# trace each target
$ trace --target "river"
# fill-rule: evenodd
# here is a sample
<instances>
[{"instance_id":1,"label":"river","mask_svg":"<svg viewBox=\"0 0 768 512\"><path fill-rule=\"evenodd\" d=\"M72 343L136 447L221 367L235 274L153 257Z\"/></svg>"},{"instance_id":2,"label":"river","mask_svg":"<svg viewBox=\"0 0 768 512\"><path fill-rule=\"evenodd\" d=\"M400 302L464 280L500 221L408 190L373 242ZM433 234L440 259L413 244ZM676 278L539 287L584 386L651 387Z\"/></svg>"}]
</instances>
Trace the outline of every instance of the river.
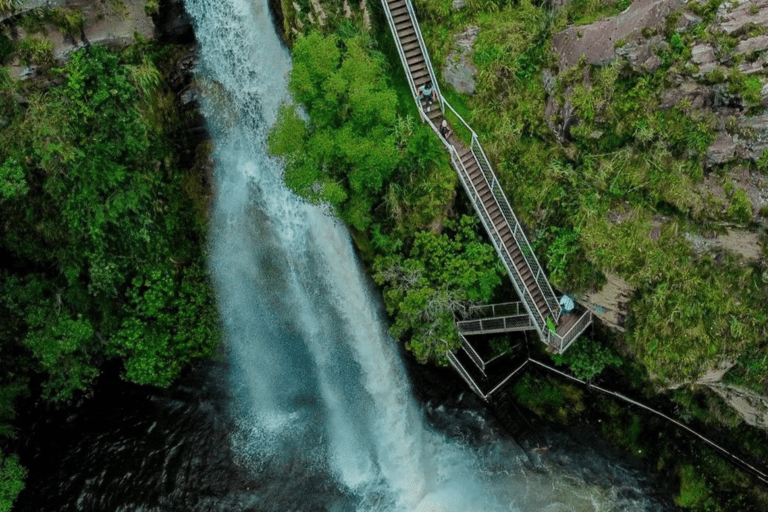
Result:
<instances>
[{"instance_id":1,"label":"river","mask_svg":"<svg viewBox=\"0 0 768 512\"><path fill-rule=\"evenodd\" d=\"M202 53L197 76L203 92L202 108L214 141L215 201L208 257L227 343L222 359L192 372L168 391L149 392L132 385L111 383L112 394L95 399L86 407L36 426L40 443L26 490L19 501L19 510L219 511L238 510L271 511L491 512L496 511L639 511L664 509L643 487L641 474L622 462L550 438L551 450L542 454L525 451L505 435L450 373L427 369L432 388L442 378L450 394L419 389L420 401L414 399L411 378L419 369L406 371L396 343L388 336L380 299L358 263L346 228L323 209L301 202L282 185L280 162L266 154L266 135L286 94L290 57L275 33L265 0L186 0Z\"/></svg>"}]
</instances>

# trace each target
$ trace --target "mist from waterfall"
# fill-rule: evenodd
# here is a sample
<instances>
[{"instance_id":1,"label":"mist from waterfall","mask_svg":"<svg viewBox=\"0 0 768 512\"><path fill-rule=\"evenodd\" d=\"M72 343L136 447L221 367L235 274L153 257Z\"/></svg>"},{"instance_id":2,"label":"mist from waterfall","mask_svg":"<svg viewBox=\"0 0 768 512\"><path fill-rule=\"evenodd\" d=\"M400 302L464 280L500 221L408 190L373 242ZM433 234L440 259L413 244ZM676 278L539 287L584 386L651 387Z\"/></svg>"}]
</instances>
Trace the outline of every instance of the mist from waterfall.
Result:
<instances>
[{"instance_id":1,"label":"mist from waterfall","mask_svg":"<svg viewBox=\"0 0 768 512\"><path fill-rule=\"evenodd\" d=\"M193 17L201 54L197 75L202 94L202 107L214 140L215 203L210 235L210 265L232 361L232 392L238 431L233 436L238 463L264 478L264 486L253 493L260 510L458 511L531 510L613 510L610 493L585 488L576 483L543 475L526 477L524 454L511 443L477 449L428 428L415 402L394 341L389 337L377 300L356 259L347 229L322 208L301 202L283 185L281 163L267 154L266 138L281 103L290 100L285 88L291 59L275 33L266 0L186 0L186 8Z\"/></svg>"}]
</instances>

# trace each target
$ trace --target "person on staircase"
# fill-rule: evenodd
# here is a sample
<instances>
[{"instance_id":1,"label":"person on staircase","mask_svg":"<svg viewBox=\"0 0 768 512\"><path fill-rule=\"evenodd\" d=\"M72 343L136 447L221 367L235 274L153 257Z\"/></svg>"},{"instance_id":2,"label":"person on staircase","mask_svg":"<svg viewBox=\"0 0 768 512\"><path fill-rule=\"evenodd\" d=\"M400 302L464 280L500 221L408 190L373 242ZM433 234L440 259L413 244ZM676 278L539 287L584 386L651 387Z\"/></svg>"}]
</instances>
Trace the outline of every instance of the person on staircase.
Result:
<instances>
[{"instance_id":1,"label":"person on staircase","mask_svg":"<svg viewBox=\"0 0 768 512\"><path fill-rule=\"evenodd\" d=\"M427 106L427 112L430 112L431 108L431 104L436 100L436 92L431 81L428 81L421 86L420 91L422 96L422 100L426 102Z\"/></svg>"},{"instance_id":2,"label":"person on staircase","mask_svg":"<svg viewBox=\"0 0 768 512\"><path fill-rule=\"evenodd\" d=\"M441 136L447 141L445 142L449 142L449 136L450 136L452 132L449 127L447 121L444 119L442 122L441 126L439 129Z\"/></svg>"}]
</instances>

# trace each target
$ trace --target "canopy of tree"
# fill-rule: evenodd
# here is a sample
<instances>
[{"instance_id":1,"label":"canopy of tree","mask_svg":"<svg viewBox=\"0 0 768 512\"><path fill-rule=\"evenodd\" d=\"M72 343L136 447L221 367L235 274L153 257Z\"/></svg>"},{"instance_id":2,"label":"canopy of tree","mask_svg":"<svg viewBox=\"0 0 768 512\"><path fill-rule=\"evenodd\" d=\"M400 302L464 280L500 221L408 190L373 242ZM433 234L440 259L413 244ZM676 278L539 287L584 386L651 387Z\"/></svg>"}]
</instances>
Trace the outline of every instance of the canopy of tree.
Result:
<instances>
[{"instance_id":1,"label":"canopy of tree","mask_svg":"<svg viewBox=\"0 0 768 512\"><path fill-rule=\"evenodd\" d=\"M62 401L88 389L107 359L119 358L124 364L124 378L137 383L168 386L189 362L213 355L219 343L216 313L203 256L204 231L187 190L195 190L188 182L200 179L178 169L171 135L179 126L173 93L168 90L159 67L173 60L173 49L138 43L119 54L98 46L73 54L70 62L60 69L51 69L48 81L23 83L12 80L5 68L0 68L0 185L0 255L0 437L14 438L14 401L27 394ZM0 510L7 510L24 475L14 457L0 458Z\"/></svg>"}]
</instances>

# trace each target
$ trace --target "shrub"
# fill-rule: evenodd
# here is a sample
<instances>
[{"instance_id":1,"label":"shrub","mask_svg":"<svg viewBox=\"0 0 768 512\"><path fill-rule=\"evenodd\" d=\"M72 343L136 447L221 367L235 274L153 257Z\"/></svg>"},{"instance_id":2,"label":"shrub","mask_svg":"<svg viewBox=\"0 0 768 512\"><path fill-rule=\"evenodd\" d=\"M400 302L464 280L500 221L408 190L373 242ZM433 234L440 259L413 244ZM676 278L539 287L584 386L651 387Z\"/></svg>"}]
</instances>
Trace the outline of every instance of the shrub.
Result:
<instances>
[{"instance_id":1,"label":"shrub","mask_svg":"<svg viewBox=\"0 0 768 512\"><path fill-rule=\"evenodd\" d=\"M622 360L610 349L601 345L592 339L582 336L563 354L557 354L552 356L553 360L558 364L566 364L571 370L575 376L583 380L589 380L600 374L606 367L611 366L617 367L622 364Z\"/></svg>"},{"instance_id":2,"label":"shrub","mask_svg":"<svg viewBox=\"0 0 768 512\"><path fill-rule=\"evenodd\" d=\"M731 203L727 212L727 216L734 221L740 223L747 223L752 219L753 213L752 203L745 190L739 187L734 193L731 199Z\"/></svg>"}]
</instances>

